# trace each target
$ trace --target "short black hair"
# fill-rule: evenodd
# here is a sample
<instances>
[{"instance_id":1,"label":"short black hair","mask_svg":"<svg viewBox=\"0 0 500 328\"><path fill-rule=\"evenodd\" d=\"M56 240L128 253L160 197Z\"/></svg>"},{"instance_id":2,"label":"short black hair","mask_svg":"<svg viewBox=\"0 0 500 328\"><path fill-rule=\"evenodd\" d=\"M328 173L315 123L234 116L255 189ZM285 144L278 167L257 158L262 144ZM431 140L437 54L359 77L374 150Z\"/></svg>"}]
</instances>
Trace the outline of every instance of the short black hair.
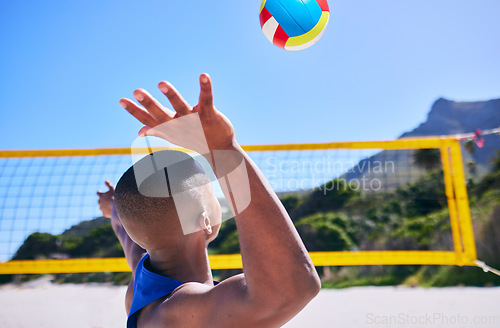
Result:
<instances>
[{"instance_id":1,"label":"short black hair","mask_svg":"<svg viewBox=\"0 0 500 328\"><path fill-rule=\"evenodd\" d=\"M180 228L176 207L172 196L176 193L185 192L198 186L211 182L198 162L184 152L172 150L163 150L149 154L130 167L122 176L116 186L115 195L115 205L118 214L123 223L131 222L148 225L153 227L161 221L168 220L168 224L174 224Z\"/></svg>"}]
</instances>

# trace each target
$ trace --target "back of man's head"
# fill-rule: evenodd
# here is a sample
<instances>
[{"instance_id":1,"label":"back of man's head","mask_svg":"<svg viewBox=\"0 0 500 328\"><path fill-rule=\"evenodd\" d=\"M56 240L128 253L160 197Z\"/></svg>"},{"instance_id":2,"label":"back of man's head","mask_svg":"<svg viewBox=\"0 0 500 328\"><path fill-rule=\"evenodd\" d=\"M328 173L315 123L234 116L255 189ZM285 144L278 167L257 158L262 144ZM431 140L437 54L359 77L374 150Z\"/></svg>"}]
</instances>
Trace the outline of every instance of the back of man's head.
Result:
<instances>
[{"instance_id":1,"label":"back of man's head","mask_svg":"<svg viewBox=\"0 0 500 328\"><path fill-rule=\"evenodd\" d=\"M115 192L115 207L124 227L131 238L143 248L159 248L169 246L173 243L178 243L186 235L201 230L199 223L200 214L208 211L213 220L218 222L220 214L220 208L212 191L210 181L200 165L190 156L180 151L164 150L147 155L132 166L124 173L117 184Z\"/></svg>"}]
</instances>

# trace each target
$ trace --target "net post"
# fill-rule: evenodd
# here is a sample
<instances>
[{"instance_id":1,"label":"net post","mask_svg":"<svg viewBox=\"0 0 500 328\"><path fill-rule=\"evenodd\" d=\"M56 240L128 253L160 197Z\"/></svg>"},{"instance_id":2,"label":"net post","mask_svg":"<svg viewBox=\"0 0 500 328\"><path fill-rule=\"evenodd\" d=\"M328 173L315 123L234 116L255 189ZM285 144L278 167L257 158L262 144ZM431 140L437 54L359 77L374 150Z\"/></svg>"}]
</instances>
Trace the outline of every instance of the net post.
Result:
<instances>
[{"instance_id":1,"label":"net post","mask_svg":"<svg viewBox=\"0 0 500 328\"><path fill-rule=\"evenodd\" d=\"M450 153L452 172L453 185L454 187L457 206L458 221L460 229L460 234L463 247L463 259L467 262L472 262L477 259L476 249L470 212L469 202L465 182L465 177L462 157L460 145L460 140L455 140L450 147Z\"/></svg>"},{"instance_id":2,"label":"net post","mask_svg":"<svg viewBox=\"0 0 500 328\"><path fill-rule=\"evenodd\" d=\"M445 193L447 200L453 241L454 249L456 253L457 257L457 265L461 265L461 259L463 255L463 247L460 230L459 224L459 220L457 211L457 207L453 184L453 180L452 176L450 158L451 156L449 146L445 146L440 148L444 182L445 186Z\"/></svg>"}]
</instances>

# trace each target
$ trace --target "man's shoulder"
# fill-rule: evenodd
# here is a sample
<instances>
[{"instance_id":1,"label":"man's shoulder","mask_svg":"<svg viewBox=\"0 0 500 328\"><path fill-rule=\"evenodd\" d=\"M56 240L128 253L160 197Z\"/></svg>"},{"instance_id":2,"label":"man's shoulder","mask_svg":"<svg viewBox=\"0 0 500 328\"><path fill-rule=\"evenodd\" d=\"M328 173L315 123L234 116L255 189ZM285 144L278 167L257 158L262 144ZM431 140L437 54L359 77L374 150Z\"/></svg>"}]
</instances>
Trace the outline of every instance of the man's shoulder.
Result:
<instances>
[{"instance_id":1,"label":"man's shoulder","mask_svg":"<svg viewBox=\"0 0 500 328\"><path fill-rule=\"evenodd\" d=\"M172 307L179 306L183 305L183 302L188 302L191 304L197 300L202 298L214 288L215 288L215 285L213 286L196 282L187 282L173 290L169 297L164 300L161 305L165 307L169 306Z\"/></svg>"},{"instance_id":2,"label":"man's shoulder","mask_svg":"<svg viewBox=\"0 0 500 328\"><path fill-rule=\"evenodd\" d=\"M190 282L182 285L177 288L169 295L150 304L144 308L141 312L139 320L146 326L163 327L200 327L204 321L212 307L207 300L207 294L215 287L200 283Z\"/></svg>"},{"instance_id":3,"label":"man's shoulder","mask_svg":"<svg viewBox=\"0 0 500 328\"><path fill-rule=\"evenodd\" d=\"M211 285L192 282L186 283L180 286L176 289L167 297L159 301L155 304L145 313L140 315L145 315L151 319L150 324L145 326L164 327L206 327L209 323L213 321L220 311L228 306L234 305L235 295L245 288L244 275L241 274L231 277L216 285Z\"/></svg>"}]
</instances>

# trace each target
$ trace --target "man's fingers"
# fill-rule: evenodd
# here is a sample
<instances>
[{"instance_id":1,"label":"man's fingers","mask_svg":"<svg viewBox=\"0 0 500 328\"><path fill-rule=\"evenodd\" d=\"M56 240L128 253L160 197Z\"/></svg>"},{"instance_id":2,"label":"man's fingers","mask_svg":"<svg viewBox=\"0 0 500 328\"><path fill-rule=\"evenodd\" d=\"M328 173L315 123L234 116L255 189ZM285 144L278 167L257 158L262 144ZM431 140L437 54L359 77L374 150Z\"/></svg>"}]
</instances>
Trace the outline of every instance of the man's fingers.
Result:
<instances>
[{"instance_id":1,"label":"man's fingers","mask_svg":"<svg viewBox=\"0 0 500 328\"><path fill-rule=\"evenodd\" d=\"M151 136L160 138L165 139L167 139L166 136L161 133L162 132L148 126L144 126L144 127L140 129L138 134L140 138L141 137Z\"/></svg>"},{"instance_id":2,"label":"man's fingers","mask_svg":"<svg viewBox=\"0 0 500 328\"><path fill-rule=\"evenodd\" d=\"M146 125L153 126L155 126L159 124L153 117L149 112L139 106L135 103L129 99L125 98L121 98L119 102L121 106L125 109L138 120L142 123Z\"/></svg>"},{"instance_id":3,"label":"man's fingers","mask_svg":"<svg viewBox=\"0 0 500 328\"><path fill-rule=\"evenodd\" d=\"M175 113L172 111L166 108L162 105L144 89L138 89L134 91L134 96L140 104L144 106L154 119L160 123L168 121L174 117Z\"/></svg>"},{"instance_id":4,"label":"man's fingers","mask_svg":"<svg viewBox=\"0 0 500 328\"><path fill-rule=\"evenodd\" d=\"M178 114L178 116L188 115L191 111L191 107L182 96L175 88L173 85L166 81L161 81L158 85L158 87L164 94L168 98L174 109Z\"/></svg>"},{"instance_id":5,"label":"man's fingers","mask_svg":"<svg viewBox=\"0 0 500 328\"><path fill-rule=\"evenodd\" d=\"M152 129L152 128L148 126L146 126L142 127L139 131L138 134L140 137L144 137L150 135L151 137L151 134L148 134L148 131Z\"/></svg>"},{"instance_id":6,"label":"man's fingers","mask_svg":"<svg viewBox=\"0 0 500 328\"><path fill-rule=\"evenodd\" d=\"M200 75L200 90L199 103L197 108L201 111L206 113L215 111L214 110L213 103L213 98L211 80L208 74L204 73Z\"/></svg>"},{"instance_id":7,"label":"man's fingers","mask_svg":"<svg viewBox=\"0 0 500 328\"><path fill-rule=\"evenodd\" d=\"M114 186L113 185L110 181L106 180L105 179L105 184L110 190L114 190Z\"/></svg>"}]
</instances>

